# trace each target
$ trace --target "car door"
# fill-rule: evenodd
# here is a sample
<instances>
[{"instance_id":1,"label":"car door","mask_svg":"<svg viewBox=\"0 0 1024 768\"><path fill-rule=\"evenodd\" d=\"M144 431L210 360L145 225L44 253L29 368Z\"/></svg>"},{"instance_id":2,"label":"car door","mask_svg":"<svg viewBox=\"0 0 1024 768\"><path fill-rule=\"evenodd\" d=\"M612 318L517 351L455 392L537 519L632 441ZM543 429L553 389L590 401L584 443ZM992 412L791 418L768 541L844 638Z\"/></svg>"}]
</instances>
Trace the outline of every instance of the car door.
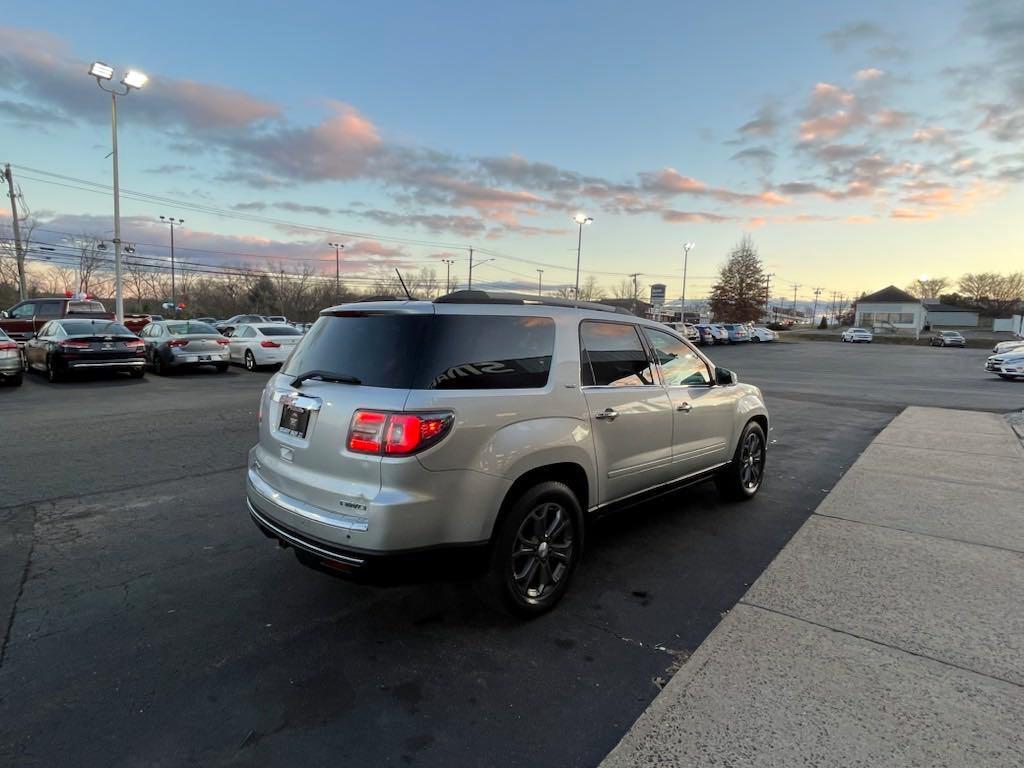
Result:
<instances>
[{"instance_id":1,"label":"car door","mask_svg":"<svg viewBox=\"0 0 1024 768\"><path fill-rule=\"evenodd\" d=\"M655 377L651 360L635 323L586 320L580 326L581 370L582 389L591 418L591 429L598 471L598 495L601 504L634 494L667 481L671 476L673 418L670 400L665 389Z\"/></svg>"},{"instance_id":2,"label":"car door","mask_svg":"<svg viewBox=\"0 0 1024 768\"><path fill-rule=\"evenodd\" d=\"M43 344L41 336L48 331L48 325L40 329L40 333L26 341L24 345L24 357L26 366L33 369L37 368L41 358L39 349Z\"/></svg>"},{"instance_id":3,"label":"car door","mask_svg":"<svg viewBox=\"0 0 1024 768\"><path fill-rule=\"evenodd\" d=\"M32 337L35 333L34 319L36 312L36 302L28 301L15 305L9 312L9 319L5 323L5 330L11 338L17 341L24 341Z\"/></svg>"},{"instance_id":4,"label":"car door","mask_svg":"<svg viewBox=\"0 0 1024 768\"><path fill-rule=\"evenodd\" d=\"M672 476L676 479L701 472L729 461L731 448L729 444L734 423L737 397L735 388L714 385L710 366L687 342L672 334L644 326L643 332L654 354L660 375L672 405L673 418L672 455Z\"/></svg>"}]
</instances>

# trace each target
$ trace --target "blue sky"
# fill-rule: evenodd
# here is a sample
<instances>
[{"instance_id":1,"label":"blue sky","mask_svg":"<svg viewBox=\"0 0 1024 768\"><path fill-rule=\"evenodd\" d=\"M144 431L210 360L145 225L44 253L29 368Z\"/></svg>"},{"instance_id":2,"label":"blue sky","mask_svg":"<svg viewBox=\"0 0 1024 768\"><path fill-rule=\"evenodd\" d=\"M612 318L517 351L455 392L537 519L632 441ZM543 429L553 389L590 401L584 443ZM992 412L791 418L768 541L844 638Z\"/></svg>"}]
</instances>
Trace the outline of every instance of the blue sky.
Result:
<instances>
[{"instance_id":1,"label":"blue sky","mask_svg":"<svg viewBox=\"0 0 1024 768\"><path fill-rule=\"evenodd\" d=\"M531 281L538 261L552 283L571 280L575 241L571 213L583 209L597 220L585 233L584 266L610 285L627 272L642 271L644 284L677 276L681 242L696 241L691 266L694 293L705 291L731 244L749 232L772 270L784 281L850 293L908 282L922 272L954 278L964 271L1016 269L1024 241L1016 222L1024 195L1024 3L982 0L978 2L822 3L519 3L493 11L482 4L182 3L138 13L92 13L79 3L48 2L45 13L26 3L7 11L0 35L0 137L13 165L109 184L109 129L102 95L81 69L94 58L148 72L151 85L121 101L123 187L279 221L242 220L126 198L122 208L129 234L140 242L163 242L154 216L169 212L187 219L181 242L198 249L252 253L250 261L316 259L329 254L324 233L285 227L280 221L381 237L350 240L347 272L363 276L396 264L413 268L462 253L447 246L400 243L387 237L469 245L503 254L475 276L480 282ZM43 183L44 175L24 170L25 197L53 231L109 229L109 197Z\"/></svg>"}]
</instances>

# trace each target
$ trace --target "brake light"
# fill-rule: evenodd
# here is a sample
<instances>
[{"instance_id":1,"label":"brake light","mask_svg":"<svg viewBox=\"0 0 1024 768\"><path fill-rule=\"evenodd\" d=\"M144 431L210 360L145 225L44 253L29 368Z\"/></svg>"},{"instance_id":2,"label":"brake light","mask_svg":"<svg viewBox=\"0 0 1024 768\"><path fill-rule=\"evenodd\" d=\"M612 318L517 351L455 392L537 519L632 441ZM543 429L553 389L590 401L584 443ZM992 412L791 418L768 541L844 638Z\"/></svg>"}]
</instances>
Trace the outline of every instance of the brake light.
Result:
<instances>
[{"instance_id":1,"label":"brake light","mask_svg":"<svg viewBox=\"0 0 1024 768\"><path fill-rule=\"evenodd\" d=\"M229 345L230 343L229 339L225 338L219 338L215 341L220 345Z\"/></svg>"},{"instance_id":2,"label":"brake light","mask_svg":"<svg viewBox=\"0 0 1024 768\"><path fill-rule=\"evenodd\" d=\"M177 338L169 341L167 346L172 347L179 348L187 346L189 343L189 339L183 339Z\"/></svg>"},{"instance_id":3,"label":"brake light","mask_svg":"<svg viewBox=\"0 0 1024 768\"><path fill-rule=\"evenodd\" d=\"M124 346L128 348L140 348L144 346L144 341L141 339L129 339L124 342Z\"/></svg>"},{"instance_id":4,"label":"brake light","mask_svg":"<svg viewBox=\"0 0 1024 768\"><path fill-rule=\"evenodd\" d=\"M405 456L424 450L444 438L450 430L454 421L453 415L448 412L423 414L391 413L363 410L356 410L352 420L347 445L349 451L378 455Z\"/></svg>"},{"instance_id":5,"label":"brake light","mask_svg":"<svg viewBox=\"0 0 1024 768\"><path fill-rule=\"evenodd\" d=\"M90 342L77 340L66 340L60 343L63 348L77 349L88 349L91 347Z\"/></svg>"},{"instance_id":6,"label":"brake light","mask_svg":"<svg viewBox=\"0 0 1024 768\"><path fill-rule=\"evenodd\" d=\"M264 340L260 342L260 346L266 348L277 348L281 346L279 343L269 340Z\"/></svg>"},{"instance_id":7,"label":"brake light","mask_svg":"<svg viewBox=\"0 0 1024 768\"><path fill-rule=\"evenodd\" d=\"M18 349L18 345L14 342L4 341L0 341L0 350L14 350Z\"/></svg>"}]
</instances>

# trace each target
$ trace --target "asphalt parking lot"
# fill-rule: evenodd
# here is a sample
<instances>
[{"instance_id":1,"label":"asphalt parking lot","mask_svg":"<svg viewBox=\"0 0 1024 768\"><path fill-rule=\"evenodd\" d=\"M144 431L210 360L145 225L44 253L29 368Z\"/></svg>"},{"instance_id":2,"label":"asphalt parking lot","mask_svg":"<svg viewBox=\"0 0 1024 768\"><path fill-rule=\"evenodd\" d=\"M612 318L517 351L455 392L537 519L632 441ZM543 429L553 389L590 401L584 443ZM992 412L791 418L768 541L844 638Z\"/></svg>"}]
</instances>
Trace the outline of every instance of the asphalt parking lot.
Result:
<instances>
[{"instance_id":1,"label":"asphalt parking lot","mask_svg":"<svg viewBox=\"0 0 1024 768\"><path fill-rule=\"evenodd\" d=\"M711 486L697 487L600 521L570 592L556 611L530 623L517 623L482 608L467 584L432 583L386 588L353 585L307 570L257 532L244 509L244 457L255 436L255 407L266 374L202 372L140 381L107 378L52 385L32 375L21 389L0 388L0 631L0 765L264 765L342 763L365 765L592 766L603 758L668 678L734 604L875 435L907 404L1008 411L1024 407L1024 382L1005 382L981 370L986 351L802 342L713 348L710 356L764 389L773 419L767 485L752 504L721 504Z\"/></svg>"}]
</instances>

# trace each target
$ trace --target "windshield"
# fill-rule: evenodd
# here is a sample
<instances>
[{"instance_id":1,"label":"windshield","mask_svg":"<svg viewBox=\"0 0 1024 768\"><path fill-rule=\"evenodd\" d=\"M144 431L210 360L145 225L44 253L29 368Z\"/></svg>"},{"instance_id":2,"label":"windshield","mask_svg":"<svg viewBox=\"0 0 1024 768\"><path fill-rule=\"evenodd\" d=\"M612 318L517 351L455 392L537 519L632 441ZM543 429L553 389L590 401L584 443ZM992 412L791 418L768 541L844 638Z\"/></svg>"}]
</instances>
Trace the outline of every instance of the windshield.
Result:
<instances>
[{"instance_id":1,"label":"windshield","mask_svg":"<svg viewBox=\"0 0 1024 768\"><path fill-rule=\"evenodd\" d=\"M365 386L391 388L456 389L536 388L546 386L554 345L554 322L548 318L509 316L351 314L322 317L306 334L288 363L286 373L296 376L308 371L319 370L355 377Z\"/></svg>"},{"instance_id":2,"label":"windshield","mask_svg":"<svg viewBox=\"0 0 1024 768\"><path fill-rule=\"evenodd\" d=\"M302 335L300 331L294 327L282 325L276 325L272 326L260 326L259 329L264 336L300 336Z\"/></svg>"},{"instance_id":3,"label":"windshield","mask_svg":"<svg viewBox=\"0 0 1024 768\"><path fill-rule=\"evenodd\" d=\"M170 323L165 326L171 335L210 334L218 334L218 331L206 323L193 321L188 321L177 323Z\"/></svg>"},{"instance_id":4,"label":"windshield","mask_svg":"<svg viewBox=\"0 0 1024 768\"><path fill-rule=\"evenodd\" d=\"M124 326L112 320L66 320L61 323L68 335L135 335Z\"/></svg>"}]
</instances>

